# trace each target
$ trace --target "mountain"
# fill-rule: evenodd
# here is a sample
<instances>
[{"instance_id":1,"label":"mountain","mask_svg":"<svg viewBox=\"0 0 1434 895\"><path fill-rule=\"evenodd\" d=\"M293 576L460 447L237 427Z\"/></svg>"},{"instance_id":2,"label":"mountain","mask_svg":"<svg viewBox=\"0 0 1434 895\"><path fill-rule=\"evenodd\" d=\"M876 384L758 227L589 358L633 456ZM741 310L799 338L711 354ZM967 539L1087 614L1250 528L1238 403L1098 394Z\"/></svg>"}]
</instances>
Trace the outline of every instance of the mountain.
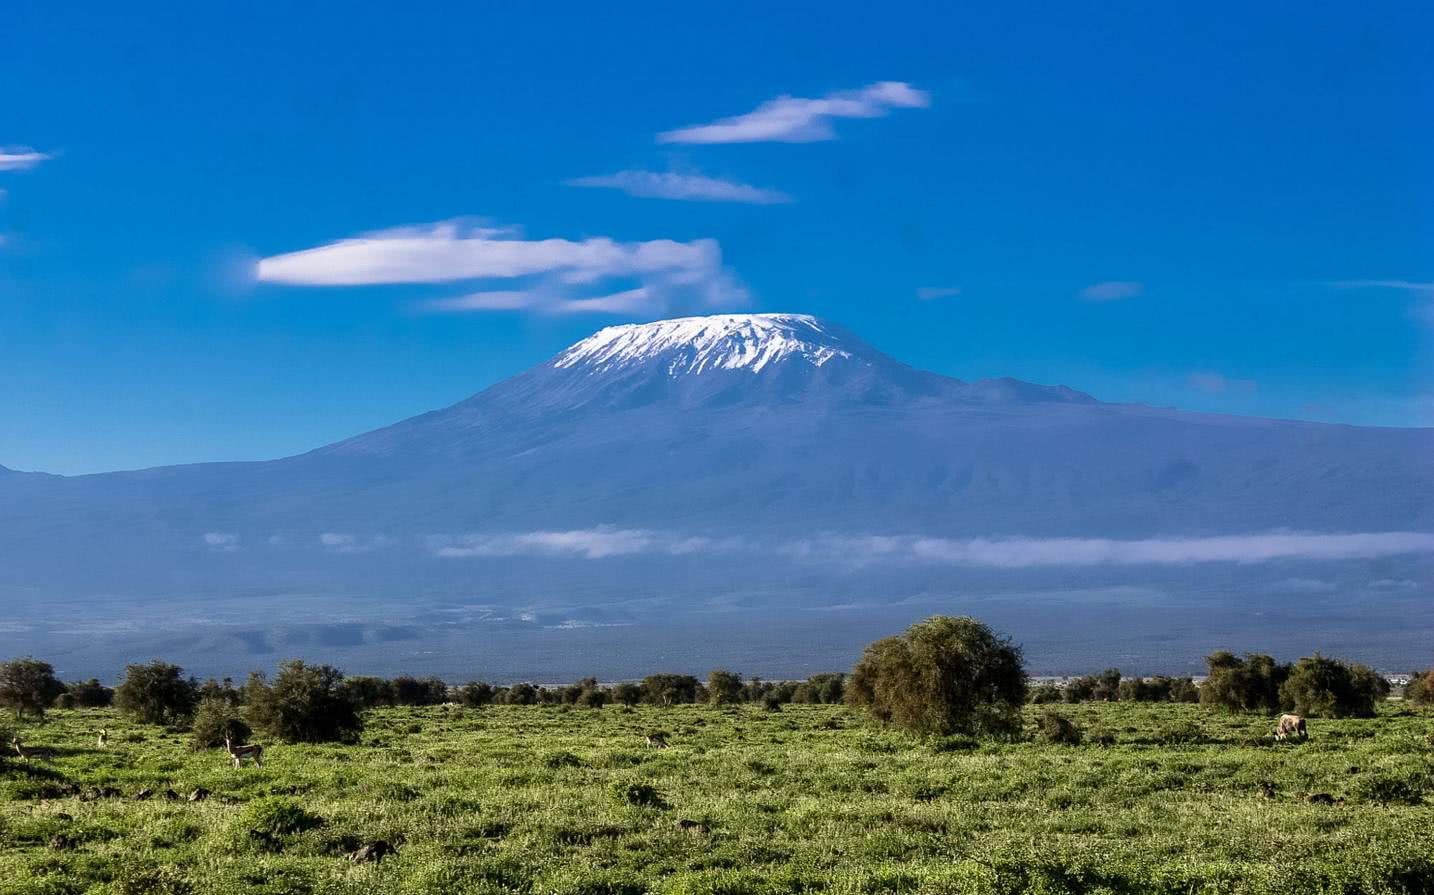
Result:
<instances>
[{"instance_id":1,"label":"mountain","mask_svg":"<svg viewBox=\"0 0 1434 895\"><path fill-rule=\"evenodd\" d=\"M1294 530L1302 537L1434 532L1434 430L1369 428L1215 415L1106 403L1070 388L999 379L968 382L910 368L833 324L800 314L698 317L605 328L546 362L456 404L294 457L264 462L204 464L73 477L0 474L0 600L27 607L72 599L149 611L181 601L233 599L237 595L281 595L289 608L306 606L294 593L388 607L415 598L517 608L560 604L593 624L637 624L611 606L640 592L679 612L768 593L772 605L828 606L883 593L890 602L940 591L1015 565L1023 583L1051 579L1060 560L971 556L968 541L1036 540L1037 551L1075 539L1229 539ZM1077 559L1060 584L1100 577L1129 559ZM1346 561L1420 562L1415 550L1381 554L1338 541ZM1191 567L1144 566L1141 581L1192 578Z\"/></svg>"}]
</instances>

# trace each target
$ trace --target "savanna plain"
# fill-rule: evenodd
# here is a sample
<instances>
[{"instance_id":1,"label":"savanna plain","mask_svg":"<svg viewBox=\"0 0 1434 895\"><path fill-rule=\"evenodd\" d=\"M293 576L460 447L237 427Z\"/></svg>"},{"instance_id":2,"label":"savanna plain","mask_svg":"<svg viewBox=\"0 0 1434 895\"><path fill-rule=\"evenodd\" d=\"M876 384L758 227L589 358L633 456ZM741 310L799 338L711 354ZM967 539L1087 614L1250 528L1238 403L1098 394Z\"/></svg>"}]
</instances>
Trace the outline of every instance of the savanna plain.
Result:
<instances>
[{"instance_id":1,"label":"savanna plain","mask_svg":"<svg viewBox=\"0 0 1434 895\"><path fill-rule=\"evenodd\" d=\"M262 766L233 767L224 750L193 751L185 733L135 723L109 709L69 709L15 727L26 743L54 751L46 761L8 757L0 769L0 895L87 893L512 893L1018 892L1405 893L1434 891L1434 760L1430 715L1390 700L1371 719L1313 720L1306 741L1275 742L1270 717L1193 704L1093 703L1060 707L1086 736L1078 746L1041 741L1043 706L1025 707L1026 736L992 740L919 738L885 727L842 705L762 705L397 707L370 710L357 744L269 745ZM353 864L345 855L378 839L398 849L379 862ZM647 748L645 735L665 731L669 747Z\"/></svg>"}]
</instances>

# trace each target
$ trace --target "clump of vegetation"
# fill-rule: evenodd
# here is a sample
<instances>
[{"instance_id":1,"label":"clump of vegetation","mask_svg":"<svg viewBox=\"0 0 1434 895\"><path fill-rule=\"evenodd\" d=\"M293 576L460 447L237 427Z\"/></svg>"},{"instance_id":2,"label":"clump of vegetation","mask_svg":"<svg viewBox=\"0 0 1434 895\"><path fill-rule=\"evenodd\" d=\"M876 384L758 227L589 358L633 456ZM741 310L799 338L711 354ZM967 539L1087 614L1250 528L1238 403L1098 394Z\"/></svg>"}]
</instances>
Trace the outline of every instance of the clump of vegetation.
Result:
<instances>
[{"instance_id":1,"label":"clump of vegetation","mask_svg":"<svg viewBox=\"0 0 1434 895\"><path fill-rule=\"evenodd\" d=\"M1003 735L1019 732L1025 692L1025 677L1020 649L974 618L937 616L913 626L900 635L879 640L867 647L846 688L847 701L885 723L922 735Z\"/></svg>"},{"instance_id":2,"label":"clump of vegetation","mask_svg":"<svg viewBox=\"0 0 1434 895\"><path fill-rule=\"evenodd\" d=\"M1234 711L1257 711L1269 713L1278 711L1281 706L1280 689L1290 672L1290 666L1276 662L1271 656L1260 654L1247 654L1242 659L1227 651L1219 651L1207 657L1207 680L1200 689L1200 703L1221 707Z\"/></svg>"},{"instance_id":3,"label":"clump of vegetation","mask_svg":"<svg viewBox=\"0 0 1434 895\"><path fill-rule=\"evenodd\" d=\"M272 684L261 688L255 687L248 697L249 718L254 724L274 737L290 742L355 742L364 729L356 701L343 686L343 674L329 665L309 665L300 660L290 660L282 664Z\"/></svg>"},{"instance_id":4,"label":"clump of vegetation","mask_svg":"<svg viewBox=\"0 0 1434 895\"><path fill-rule=\"evenodd\" d=\"M1374 717L1377 702L1389 693L1388 683L1370 668L1359 664L1348 664L1316 654L1312 657L1302 658L1294 665L1280 689L1282 706L1304 716L1329 718Z\"/></svg>"},{"instance_id":5,"label":"clump of vegetation","mask_svg":"<svg viewBox=\"0 0 1434 895\"><path fill-rule=\"evenodd\" d=\"M198 699L197 683L191 678L185 679L182 667L156 660L146 664L134 664L127 666L124 677L115 690L114 703L123 713L149 724L168 725L185 723L192 715Z\"/></svg>"},{"instance_id":6,"label":"clump of vegetation","mask_svg":"<svg viewBox=\"0 0 1434 895\"><path fill-rule=\"evenodd\" d=\"M233 823L241 835L240 846L257 845L261 850L275 852L283 850L291 837L323 825L325 819L310 812L290 798L272 796L259 799L249 804Z\"/></svg>"},{"instance_id":7,"label":"clump of vegetation","mask_svg":"<svg viewBox=\"0 0 1434 895\"><path fill-rule=\"evenodd\" d=\"M649 704L668 706L676 704L688 704L697 702L703 686L696 678L689 675L671 674L653 674L645 678L641 685L643 700Z\"/></svg>"},{"instance_id":8,"label":"clump of vegetation","mask_svg":"<svg viewBox=\"0 0 1434 895\"><path fill-rule=\"evenodd\" d=\"M55 701L55 706L63 708L103 708L113 704L114 690L101 684L98 679L92 678L85 681L66 683L64 692Z\"/></svg>"},{"instance_id":9,"label":"clump of vegetation","mask_svg":"<svg viewBox=\"0 0 1434 895\"><path fill-rule=\"evenodd\" d=\"M714 704L734 704L742 701L743 689L742 675L726 670L716 669L709 673L707 688L708 700Z\"/></svg>"},{"instance_id":10,"label":"clump of vegetation","mask_svg":"<svg viewBox=\"0 0 1434 895\"><path fill-rule=\"evenodd\" d=\"M1409 704L1420 707L1434 705L1434 668L1424 672L1414 674L1404 690L1404 698Z\"/></svg>"},{"instance_id":11,"label":"clump of vegetation","mask_svg":"<svg viewBox=\"0 0 1434 895\"><path fill-rule=\"evenodd\" d=\"M1111 668L1097 674L1076 678L1069 682L1063 693L1063 700L1068 703L1099 701L1114 701L1120 698L1121 672L1117 669Z\"/></svg>"},{"instance_id":12,"label":"clump of vegetation","mask_svg":"<svg viewBox=\"0 0 1434 895\"><path fill-rule=\"evenodd\" d=\"M1039 724L1039 737L1044 742L1053 744L1074 746L1080 744L1083 739L1083 734L1079 727L1069 719L1054 712L1048 712L1041 717Z\"/></svg>"},{"instance_id":13,"label":"clump of vegetation","mask_svg":"<svg viewBox=\"0 0 1434 895\"><path fill-rule=\"evenodd\" d=\"M46 710L65 690L65 686L55 677L53 667L48 663L29 657L22 657L0 664L0 705L12 708L18 720L28 714L43 719Z\"/></svg>"},{"instance_id":14,"label":"clump of vegetation","mask_svg":"<svg viewBox=\"0 0 1434 895\"><path fill-rule=\"evenodd\" d=\"M242 718L237 708L226 699L211 697L201 700L194 714L191 725L191 747L196 750L205 750L223 745L227 737L234 745L246 744L252 732L249 726Z\"/></svg>"},{"instance_id":15,"label":"clump of vegetation","mask_svg":"<svg viewBox=\"0 0 1434 895\"><path fill-rule=\"evenodd\" d=\"M612 796L620 803L638 807L662 807L664 803L658 790L652 785L646 782L628 781L614 781L611 787Z\"/></svg>"},{"instance_id":16,"label":"clump of vegetation","mask_svg":"<svg viewBox=\"0 0 1434 895\"><path fill-rule=\"evenodd\" d=\"M487 682L471 681L460 686L457 694L459 703L469 708L480 708L490 705L494 698L494 688Z\"/></svg>"}]
</instances>

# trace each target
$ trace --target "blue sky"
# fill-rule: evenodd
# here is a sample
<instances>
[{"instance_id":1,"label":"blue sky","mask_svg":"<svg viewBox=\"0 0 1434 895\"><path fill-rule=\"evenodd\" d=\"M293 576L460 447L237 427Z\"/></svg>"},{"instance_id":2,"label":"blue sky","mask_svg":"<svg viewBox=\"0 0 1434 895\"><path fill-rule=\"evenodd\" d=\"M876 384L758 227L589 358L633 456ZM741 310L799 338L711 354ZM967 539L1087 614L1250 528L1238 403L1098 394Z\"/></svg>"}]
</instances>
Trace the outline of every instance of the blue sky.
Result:
<instances>
[{"instance_id":1,"label":"blue sky","mask_svg":"<svg viewBox=\"0 0 1434 895\"><path fill-rule=\"evenodd\" d=\"M460 399L544 359L603 324L712 311L800 311L835 319L905 362L965 378L1005 375L1081 388L1103 399L1384 426L1434 425L1434 115L1433 14L1417 4L1173 8L1148 4L859 6L721 5L697 12L660 4L522 7L271 4L82 5L7 9L0 51L0 465L69 473L293 453Z\"/></svg>"}]
</instances>

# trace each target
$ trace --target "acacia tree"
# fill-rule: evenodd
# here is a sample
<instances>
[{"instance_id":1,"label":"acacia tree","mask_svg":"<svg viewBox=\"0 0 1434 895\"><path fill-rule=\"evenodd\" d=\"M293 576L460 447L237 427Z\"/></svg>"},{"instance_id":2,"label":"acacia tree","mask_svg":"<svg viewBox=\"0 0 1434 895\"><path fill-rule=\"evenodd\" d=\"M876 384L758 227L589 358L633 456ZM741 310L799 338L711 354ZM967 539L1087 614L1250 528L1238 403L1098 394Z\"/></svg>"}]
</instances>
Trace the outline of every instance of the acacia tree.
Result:
<instances>
[{"instance_id":1,"label":"acacia tree","mask_svg":"<svg viewBox=\"0 0 1434 895\"><path fill-rule=\"evenodd\" d=\"M707 687L709 701L714 704L733 704L741 701L743 684L741 675L727 670L716 669L709 672Z\"/></svg>"},{"instance_id":2,"label":"acacia tree","mask_svg":"<svg viewBox=\"0 0 1434 895\"><path fill-rule=\"evenodd\" d=\"M147 723L156 724L172 724L187 720L192 714L198 699L198 687L195 681L184 677L182 668L157 659L147 664L135 664L127 666L124 678L115 690L114 703L121 711Z\"/></svg>"},{"instance_id":3,"label":"acacia tree","mask_svg":"<svg viewBox=\"0 0 1434 895\"><path fill-rule=\"evenodd\" d=\"M22 657L0 664L0 704L13 708L17 719L22 718L27 712L43 719L46 710L66 688L55 676L53 668L49 663L30 657Z\"/></svg>"},{"instance_id":4,"label":"acacia tree","mask_svg":"<svg viewBox=\"0 0 1434 895\"><path fill-rule=\"evenodd\" d=\"M1318 654L1303 658L1294 665L1280 689L1282 706L1303 715L1329 718L1374 717L1376 702L1388 693L1388 683L1369 667L1358 664L1348 664Z\"/></svg>"},{"instance_id":5,"label":"acacia tree","mask_svg":"<svg viewBox=\"0 0 1434 895\"><path fill-rule=\"evenodd\" d=\"M870 643L846 685L846 700L883 722L925 735L969 734L973 735L1010 734L1020 730L1026 683L1020 648L975 618L937 616L913 626L900 635Z\"/></svg>"},{"instance_id":6,"label":"acacia tree","mask_svg":"<svg viewBox=\"0 0 1434 895\"><path fill-rule=\"evenodd\" d=\"M248 706L249 719L269 734L289 742L356 741L362 732L363 724L356 701L344 687L342 673L329 665L309 665L298 659L282 663L271 685L261 689L257 688Z\"/></svg>"},{"instance_id":7,"label":"acacia tree","mask_svg":"<svg viewBox=\"0 0 1434 895\"><path fill-rule=\"evenodd\" d=\"M1219 651L1207 657L1207 680L1200 689L1200 703L1219 706L1236 711L1252 711L1275 712L1281 708L1280 689L1290 672L1290 666L1276 662L1271 656L1260 654L1248 654L1241 658L1228 651Z\"/></svg>"}]
</instances>

